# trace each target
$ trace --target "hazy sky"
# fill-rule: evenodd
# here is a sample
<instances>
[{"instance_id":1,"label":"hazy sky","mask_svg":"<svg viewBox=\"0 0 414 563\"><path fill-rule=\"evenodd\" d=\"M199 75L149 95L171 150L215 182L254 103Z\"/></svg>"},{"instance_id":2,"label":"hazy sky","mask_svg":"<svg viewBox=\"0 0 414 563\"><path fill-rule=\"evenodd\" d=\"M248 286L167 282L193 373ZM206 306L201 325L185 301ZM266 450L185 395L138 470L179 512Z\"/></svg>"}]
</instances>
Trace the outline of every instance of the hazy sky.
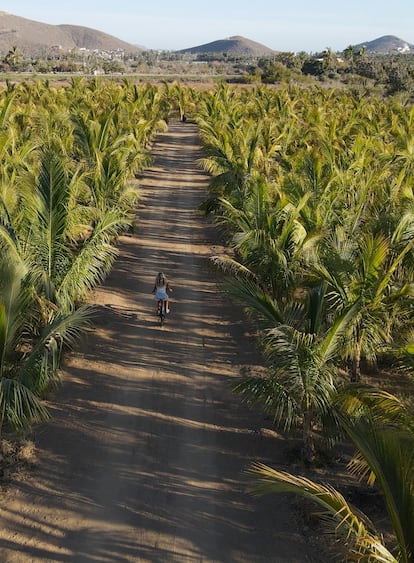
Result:
<instances>
[{"instance_id":1,"label":"hazy sky","mask_svg":"<svg viewBox=\"0 0 414 563\"><path fill-rule=\"evenodd\" d=\"M106 32L128 42L152 49L175 50L196 46L235 35L240 35L263 44L275 50L317 52L329 47L335 50L342 50L349 45L372 40L384 35L393 35L414 44L414 2L410 0L303 0L295 1L279 0L62 0L1 0L0 11L50 24L72 24L90 27Z\"/></svg>"}]
</instances>

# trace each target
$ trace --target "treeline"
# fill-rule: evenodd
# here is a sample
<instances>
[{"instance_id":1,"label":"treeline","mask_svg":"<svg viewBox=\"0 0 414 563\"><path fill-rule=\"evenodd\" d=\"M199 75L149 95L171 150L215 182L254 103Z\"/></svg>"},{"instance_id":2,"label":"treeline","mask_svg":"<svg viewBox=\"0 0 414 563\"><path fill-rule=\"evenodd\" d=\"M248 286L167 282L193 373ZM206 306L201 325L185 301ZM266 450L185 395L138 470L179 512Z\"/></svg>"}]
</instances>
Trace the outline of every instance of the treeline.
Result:
<instances>
[{"instance_id":1,"label":"treeline","mask_svg":"<svg viewBox=\"0 0 414 563\"><path fill-rule=\"evenodd\" d=\"M252 67L249 72L250 80L254 80L258 77L264 83L276 83L302 80L306 77L312 77L321 82L334 81L349 87L364 87L388 95L392 95L398 92L404 92L412 96L414 89L414 56L409 54L379 55L368 54L362 49L357 49L350 47L341 54L336 53L329 49L312 56L305 53L280 53L271 58L262 58L257 65Z\"/></svg>"},{"instance_id":2,"label":"treeline","mask_svg":"<svg viewBox=\"0 0 414 563\"><path fill-rule=\"evenodd\" d=\"M120 52L74 51L67 52L56 49L50 49L35 55L25 55L17 46L0 55L0 72L8 73L59 74L145 74L159 76L179 75L183 80L187 77L214 76L228 82L250 84L276 84L297 83L312 84L319 82L369 90L386 96L401 93L412 97L414 86L414 55L409 53L398 53L386 55L372 54L361 48L349 46L342 52L335 52L328 48L319 53L294 52L280 52L270 56L259 56L225 53L206 53L194 55L171 52L145 51L133 55Z\"/></svg>"},{"instance_id":3,"label":"treeline","mask_svg":"<svg viewBox=\"0 0 414 563\"><path fill-rule=\"evenodd\" d=\"M243 377L234 388L248 402L258 404L286 431L301 431L303 460L312 464L320 454L346 434L355 443L357 453L349 465L352 472L382 490L394 539L388 545L369 518L351 506L338 491L307 479L257 464L250 471L257 481L253 488L258 494L291 490L317 502L331 519L344 560L375 561L414 561L414 422L412 395L407 403L396 396L396 383L408 377L412 382L414 322L413 309L414 287L414 108L401 102L357 95L348 91L290 87L278 90L235 91L224 85L204 98L198 117L205 155L200 164L212 175L209 197L203 206L222 230L230 252L212 259L223 276L225 287L247 312L267 361L267 373ZM385 380L385 384L375 385L375 373Z\"/></svg>"}]
</instances>

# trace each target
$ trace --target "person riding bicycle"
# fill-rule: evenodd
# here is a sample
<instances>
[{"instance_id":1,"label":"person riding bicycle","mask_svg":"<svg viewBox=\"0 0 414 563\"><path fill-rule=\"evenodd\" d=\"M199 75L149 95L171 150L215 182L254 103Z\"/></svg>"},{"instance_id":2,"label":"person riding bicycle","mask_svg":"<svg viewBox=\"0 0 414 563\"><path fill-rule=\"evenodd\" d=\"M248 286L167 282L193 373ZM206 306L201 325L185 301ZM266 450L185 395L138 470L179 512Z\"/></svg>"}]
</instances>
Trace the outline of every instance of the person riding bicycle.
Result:
<instances>
[{"instance_id":1,"label":"person riding bicycle","mask_svg":"<svg viewBox=\"0 0 414 563\"><path fill-rule=\"evenodd\" d=\"M155 293L155 299L157 303L157 311L161 300L165 301L165 306L166 313L169 313L169 308L168 295L172 290L172 289L164 273L159 271L155 279L154 287L151 293Z\"/></svg>"}]
</instances>

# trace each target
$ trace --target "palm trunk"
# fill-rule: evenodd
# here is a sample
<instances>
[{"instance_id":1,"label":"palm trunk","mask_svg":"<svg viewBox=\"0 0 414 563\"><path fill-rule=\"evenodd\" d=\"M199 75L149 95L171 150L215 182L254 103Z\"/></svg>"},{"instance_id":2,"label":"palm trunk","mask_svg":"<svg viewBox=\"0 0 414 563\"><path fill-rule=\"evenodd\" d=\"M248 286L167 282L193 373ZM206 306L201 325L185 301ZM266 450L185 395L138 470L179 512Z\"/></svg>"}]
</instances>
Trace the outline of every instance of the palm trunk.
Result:
<instances>
[{"instance_id":1,"label":"palm trunk","mask_svg":"<svg viewBox=\"0 0 414 563\"><path fill-rule=\"evenodd\" d=\"M358 342L355 347L355 353L352 361L351 372L351 382L359 382L361 379L361 370L360 366L361 362L361 347L359 342Z\"/></svg>"},{"instance_id":2,"label":"palm trunk","mask_svg":"<svg viewBox=\"0 0 414 563\"><path fill-rule=\"evenodd\" d=\"M3 472L3 468L2 466L4 461L3 448L3 430L4 416L1 416L0 419L0 476L1 476Z\"/></svg>"},{"instance_id":3,"label":"palm trunk","mask_svg":"<svg viewBox=\"0 0 414 563\"><path fill-rule=\"evenodd\" d=\"M313 413L310 409L304 412L303 423L303 440L302 453L303 457L306 462L311 463L315 460L316 452L313 434L312 430L313 424Z\"/></svg>"}]
</instances>

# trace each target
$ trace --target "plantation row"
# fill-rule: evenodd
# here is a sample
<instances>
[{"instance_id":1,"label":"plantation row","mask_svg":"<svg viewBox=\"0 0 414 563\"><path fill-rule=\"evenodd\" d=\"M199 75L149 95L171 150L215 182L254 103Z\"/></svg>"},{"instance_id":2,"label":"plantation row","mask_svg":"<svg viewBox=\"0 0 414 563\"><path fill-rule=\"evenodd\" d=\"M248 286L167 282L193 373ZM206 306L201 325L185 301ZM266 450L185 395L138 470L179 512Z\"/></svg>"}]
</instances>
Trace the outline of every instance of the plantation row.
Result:
<instances>
[{"instance_id":1,"label":"plantation row","mask_svg":"<svg viewBox=\"0 0 414 563\"><path fill-rule=\"evenodd\" d=\"M62 353L91 323L91 310L85 304L88 294L109 272L116 256L115 243L118 235L131 227L138 195L134 176L150 162L147 150L155 134L166 127L169 107L162 89L144 86L74 80L66 87L55 88L46 82L11 84L1 93L0 112L0 292L0 436L3 428L21 429L48 416L42 401L43 394L57 379Z\"/></svg>"},{"instance_id":2,"label":"plantation row","mask_svg":"<svg viewBox=\"0 0 414 563\"><path fill-rule=\"evenodd\" d=\"M245 400L260 404L283 428L302 432L304 459L312 464L321 449L348 435L358 448L351 469L382 489L395 542L388 545L367 517L352 508L336 490L262 465L251 467L258 493L288 489L315 499L330 515L349 557L366 561L414 561L414 418L411 405L391 394L395 381L411 377L413 361L414 193L414 110L395 99L382 100L344 91L297 88L236 90L222 84L211 92L198 92L177 84L156 87L106 81L77 79L57 89L45 82L9 84L0 96L0 281L0 428L21 429L48 416L41 398L57 379L62 354L93 321L92 312L86 304L89 292L106 277L115 259L117 237L131 227L138 198L135 176L149 164L148 150L156 133L166 128L170 114L189 115L197 120L205 149L201 165L211 174L210 193L202 207L216 222L232 252L213 259L232 295L245 305L269 365L265 376L242 379L235 388ZM386 379L385 389L366 384L367 369Z\"/></svg>"},{"instance_id":3,"label":"plantation row","mask_svg":"<svg viewBox=\"0 0 414 563\"><path fill-rule=\"evenodd\" d=\"M260 494L282 491L296 492L315 501L329 517L344 559L364 561L414 561L414 417L412 406L388 392L404 379L412 377L414 342L413 322L414 270L414 109L397 101L355 96L348 92L290 88L237 93L224 86L207 96L200 105L198 120L204 147L203 167L212 174L210 196L203 206L221 228L232 253L212 259L223 275L227 289L248 311L268 364L266 375L245 377L234 388L248 401L260 404L285 430L301 429L304 460L313 463L320 451L347 434L358 450L349 467L351 472L382 490L394 541L387 545L368 517L351 507L340 493L330 487L258 464L252 467L253 490ZM386 381L381 388L371 384L376 377ZM369 384L365 376L368 370L371 375Z\"/></svg>"}]
</instances>

